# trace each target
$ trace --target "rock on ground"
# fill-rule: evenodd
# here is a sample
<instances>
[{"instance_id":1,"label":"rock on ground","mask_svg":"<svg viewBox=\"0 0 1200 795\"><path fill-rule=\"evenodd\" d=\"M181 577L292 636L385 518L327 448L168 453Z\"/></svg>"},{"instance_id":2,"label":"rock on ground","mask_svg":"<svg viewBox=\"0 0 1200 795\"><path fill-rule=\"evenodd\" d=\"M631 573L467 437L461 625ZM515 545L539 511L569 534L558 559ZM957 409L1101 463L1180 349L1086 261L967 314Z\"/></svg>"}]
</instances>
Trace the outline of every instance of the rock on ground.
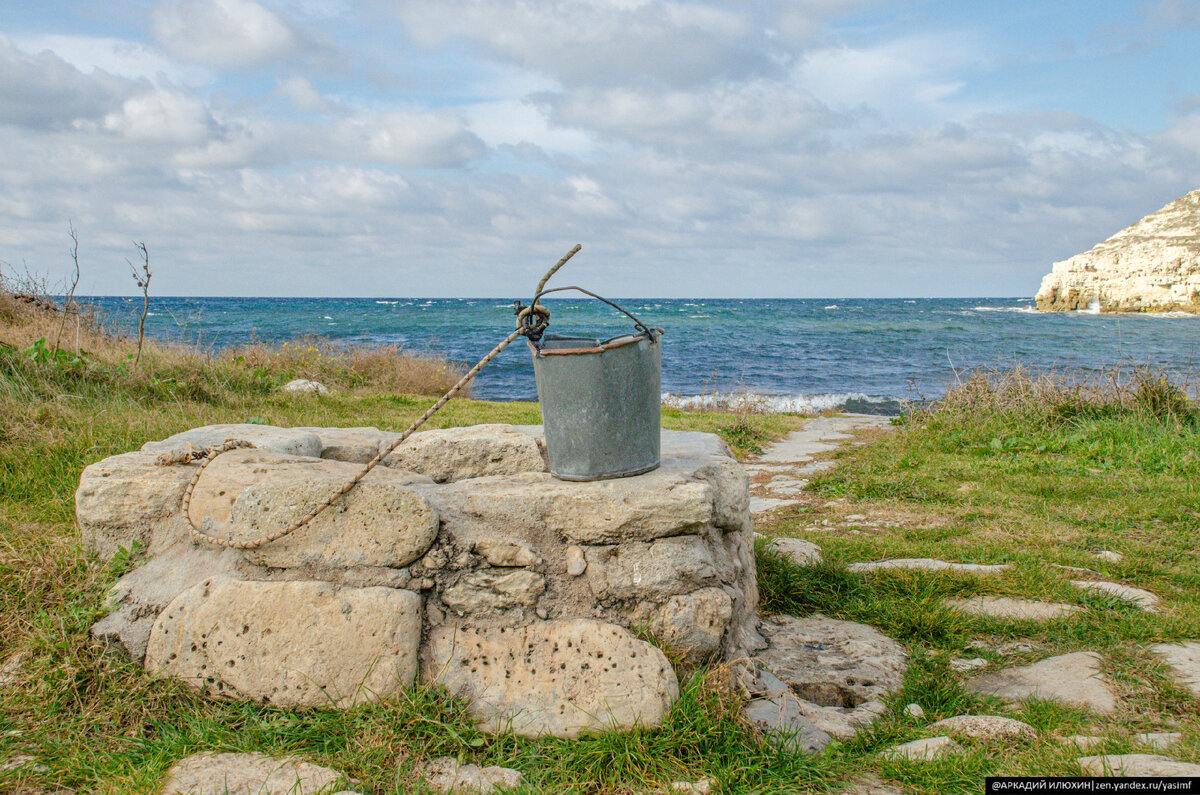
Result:
<instances>
[{"instance_id":1,"label":"rock on ground","mask_svg":"<svg viewBox=\"0 0 1200 795\"><path fill-rule=\"evenodd\" d=\"M540 622L517 628L472 629L448 624L431 630L424 670L426 678L469 700L471 714L484 731L497 732L507 729L526 737L545 735L572 738L584 732L658 725L678 696L678 683L673 669L662 652L620 627L589 619Z\"/></svg>"},{"instance_id":2,"label":"rock on ground","mask_svg":"<svg viewBox=\"0 0 1200 795\"><path fill-rule=\"evenodd\" d=\"M294 379L281 387L282 392L293 394L308 394L325 395L329 393L329 389L323 384L316 381L305 379Z\"/></svg>"},{"instance_id":3,"label":"rock on ground","mask_svg":"<svg viewBox=\"0 0 1200 795\"><path fill-rule=\"evenodd\" d=\"M1200 698L1200 640L1174 644L1156 644L1150 647L1153 652L1163 657L1176 679L1183 685L1190 690L1195 697Z\"/></svg>"},{"instance_id":4,"label":"rock on ground","mask_svg":"<svg viewBox=\"0 0 1200 795\"><path fill-rule=\"evenodd\" d=\"M482 795L517 787L521 784L523 776L518 770L496 766L481 767L474 764L459 764L457 760L451 757L440 757L426 762L418 766L415 772L434 792L447 793L470 793Z\"/></svg>"},{"instance_id":5,"label":"rock on ground","mask_svg":"<svg viewBox=\"0 0 1200 795\"><path fill-rule=\"evenodd\" d=\"M236 439L250 442L254 448L265 452L308 457L319 457L322 449L320 438L311 431L256 424L217 424L193 429L176 434L161 441L145 443L140 449L145 452L161 453L179 450L190 444L199 447L208 447L221 444L231 439Z\"/></svg>"},{"instance_id":6,"label":"rock on ground","mask_svg":"<svg viewBox=\"0 0 1200 795\"><path fill-rule=\"evenodd\" d=\"M902 558L877 561L855 563L849 566L848 570L852 572L871 572L888 569L913 569L935 571L952 571L957 573L978 574L983 575L1000 573L1010 568L1010 564L977 564L953 563L937 559L919 558Z\"/></svg>"},{"instance_id":7,"label":"rock on ground","mask_svg":"<svg viewBox=\"0 0 1200 795\"><path fill-rule=\"evenodd\" d=\"M388 588L338 588L326 582L253 582L214 578L184 591L164 609L154 624L144 664L151 671L173 676L209 695L269 703L283 707L344 707L389 696L412 684L417 672L421 625L421 600L414 592Z\"/></svg>"},{"instance_id":8,"label":"rock on ground","mask_svg":"<svg viewBox=\"0 0 1200 795\"><path fill-rule=\"evenodd\" d=\"M751 700L743 709L743 715L750 724L774 740L803 753L820 753L832 740L831 736L803 715L799 699L785 691L780 691L769 697Z\"/></svg>"},{"instance_id":9,"label":"rock on ground","mask_svg":"<svg viewBox=\"0 0 1200 795\"><path fill-rule=\"evenodd\" d=\"M337 783L344 778L338 771L293 758L275 758L256 753L200 753L180 761L170 769L160 795L293 795L299 792L316 795L337 792Z\"/></svg>"},{"instance_id":10,"label":"rock on ground","mask_svg":"<svg viewBox=\"0 0 1200 795\"><path fill-rule=\"evenodd\" d=\"M774 616L763 620L761 630L769 645L755 659L787 687L788 691L798 699L801 712L817 727L835 737L844 738L853 736L861 726L869 724L885 711L883 699L902 686L907 657L901 646L872 627L817 614L803 619L786 616Z\"/></svg>"},{"instance_id":11,"label":"rock on ground","mask_svg":"<svg viewBox=\"0 0 1200 795\"><path fill-rule=\"evenodd\" d=\"M1085 611L1080 607L1061 603L1052 603L1008 597L984 596L978 596L966 599L947 599L944 604L953 609L970 614L1004 619L1045 621Z\"/></svg>"},{"instance_id":12,"label":"rock on ground","mask_svg":"<svg viewBox=\"0 0 1200 795\"><path fill-rule=\"evenodd\" d=\"M1139 754L1122 754L1083 757L1077 760L1084 775L1095 776L1140 777L1200 777L1200 764L1180 762L1161 755Z\"/></svg>"},{"instance_id":13,"label":"rock on ground","mask_svg":"<svg viewBox=\"0 0 1200 795\"><path fill-rule=\"evenodd\" d=\"M695 665L717 655L722 647L722 640L732 618L732 598L720 588L704 588L688 594L673 596L657 611L650 623L650 629L661 645L665 645L684 654L684 658Z\"/></svg>"},{"instance_id":14,"label":"rock on ground","mask_svg":"<svg viewBox=\"0 0 1200 795\"><path fill-rule=\"evenodd\" d=\"M1018 739L1036 739L1037 733L1033 727L1021 721L1001 716L983 715L960 715L935 722L926 728L931 731L982 741L1000 741Z\"/></svg>"},{"instance_id":15,"label":"rock on ground","mask_svg":"<svg viewBox=\"0 0 1200 795\"><path fill-rule=\"evenodd\" d=\"M1182 740L1183 735L1179 732L1147 732L1134 735L1134 740L1140 744L1158 748L1166 748Z\"/></svg>"},{"instance_id":16,"label":"rock on ground","mask_svg":"<svg viewBox=\"0 0 1200 795\"><path fill-rule=\"evenodd\" d=\"M949 755L958 753L962 750L961 746L949 737L940 736L931 738L916 740L885 749L881 754L884 759L895 760L924 761L931 761Z\"/></svg>"},{"instance_id":17,"label":"rock on ground","mask_svg":"<svg viewBox=\"0 0 1200 795\"><path fill-rule=\"evenodd\" d=\"M1131 602L1146 612L1157 612L1158 608L1159 597L1149 591L1118 583L1106 581L1075 580L1070 583L1081 590L1097 592Z\"/></svg>"},{"instance_id":18,"label":"rock on ground","mask_svg":"<svg viewBox=\"0 0 1200 795\"><path fill-rule=\"evenodd\" d=\"M998 696L1010 702L1015 702L1034 697L1090 708L1099 712L1113 712L1116 708L1116 701L1099 670L1100 655L1092 652L1076 652L1048 658L1030 665L1006 669L974 678L964 683L967 689L981 694Z\"/></svg>"},{"instance_id":19,"label":"rock on ground","mask_svg":"<svg viewBox=\"0 0 1200 795\"><path fill-rule=\"evenodd\" d=\"M791 538L775 538L768 545L769 549L779 554L797 566L809 566L823 561L822 551L817 544L799 539Z\"/></svg>"}]
</instances>

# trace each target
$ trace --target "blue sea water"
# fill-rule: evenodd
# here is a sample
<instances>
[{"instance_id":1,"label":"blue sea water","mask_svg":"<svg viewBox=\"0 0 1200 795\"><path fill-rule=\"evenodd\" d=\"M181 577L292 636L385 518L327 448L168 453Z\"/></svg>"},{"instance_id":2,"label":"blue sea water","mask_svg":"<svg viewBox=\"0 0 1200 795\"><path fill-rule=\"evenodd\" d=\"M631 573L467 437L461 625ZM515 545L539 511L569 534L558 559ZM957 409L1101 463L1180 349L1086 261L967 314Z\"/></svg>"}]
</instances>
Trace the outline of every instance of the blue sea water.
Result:
<instances>
[{"instance_id":1,"label":"blue sea water","mask_svg":"<svg viewBox=\"0 0 1200 795\"><path fill-rule=\"evenodd\" d=\"M839 408L891 414L906 400L937 398L958 375L977 366L1023 366L1093 371L1117 364L1151 364L1190 374L1200 360L1200 318L1183 315L1103 315L1084 313L1037 313L1028 298L940 299L630 299L617 301L647 324L664 328L663 388L677 403L715 394L752 393L776 411ZM151 297L147 335L219 349L252 341L280 342L312 334L335 342L402 345L406 350L440 355L470 365L480 358L514 326L511 299L317 298L227 298ZM490 364L476 380L474 395L494 400L534 399L536 392L529 351L520 340ZM630 331L632 322L609 307L589 299L545 299L552 313L550 332L608 337ZM113 296L88 299L123 332L134 330L140 304Z\"/></svg>"}]
</instances>

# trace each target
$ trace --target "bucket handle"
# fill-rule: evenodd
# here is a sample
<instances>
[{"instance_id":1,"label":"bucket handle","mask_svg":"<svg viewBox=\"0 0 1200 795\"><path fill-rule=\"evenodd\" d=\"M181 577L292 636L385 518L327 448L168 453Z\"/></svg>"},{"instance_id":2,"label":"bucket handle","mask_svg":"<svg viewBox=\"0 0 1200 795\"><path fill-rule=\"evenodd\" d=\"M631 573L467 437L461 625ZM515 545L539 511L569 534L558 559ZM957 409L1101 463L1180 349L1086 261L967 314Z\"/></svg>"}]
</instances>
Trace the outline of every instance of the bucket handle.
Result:
<instances>
[{"instance_id":1,"label":"bucket handle","mask_svg":"<svg viewBox=\"0 0 1200 795\"><path fill-rule=\"evenodd\" d=\"M604 303L618 310L634 321L635 328L647 337L651 344L655 343L655 338L650 329L637 317L612 301L583 288L576 286L566 286L557 288L542 290L535 295L531 303L531 307L540 307L540 298L550 293L573 290L583 293Z\"/></svg>"}]
</instances>

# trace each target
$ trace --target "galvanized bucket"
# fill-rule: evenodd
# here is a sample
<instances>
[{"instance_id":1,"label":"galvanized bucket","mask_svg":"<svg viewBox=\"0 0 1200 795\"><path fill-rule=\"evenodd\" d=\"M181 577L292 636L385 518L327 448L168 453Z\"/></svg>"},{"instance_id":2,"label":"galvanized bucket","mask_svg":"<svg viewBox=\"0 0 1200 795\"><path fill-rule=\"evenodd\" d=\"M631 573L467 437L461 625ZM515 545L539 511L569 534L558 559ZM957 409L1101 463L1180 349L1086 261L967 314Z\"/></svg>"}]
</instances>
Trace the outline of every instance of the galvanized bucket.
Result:
<instances>
[{"instance_id":1,"label":"galvanized bucket","mask_svg":"<svg viewBox=\"0 0 1200 795\"><path fill-rule=\"evenodd\" d=\"M537 344L531 343L538 394L541 407L551 475L565 481L587 481L636 475L658 468L660 461L661 346L662 329L646 327L635 318L637 332L602 340L590 337L544 335Z\"/></svg>"}]
</instances>

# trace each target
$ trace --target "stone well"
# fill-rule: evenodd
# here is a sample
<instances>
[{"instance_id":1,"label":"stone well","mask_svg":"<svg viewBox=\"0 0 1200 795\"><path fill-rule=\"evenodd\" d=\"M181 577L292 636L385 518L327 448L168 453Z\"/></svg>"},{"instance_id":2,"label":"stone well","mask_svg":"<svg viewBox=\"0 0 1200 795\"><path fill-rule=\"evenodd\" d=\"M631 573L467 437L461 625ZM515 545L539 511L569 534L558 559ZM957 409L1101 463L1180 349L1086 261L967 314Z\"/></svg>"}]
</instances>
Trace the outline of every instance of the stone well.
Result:
<instances>
[{"instance_id":1,"label":"stone well","mask_svg":"<svg viewBox=\"0 0 1200 795\"><path fill-rule=\"evenodd\" d=\"M252 700L290 707L337 707L387 697L421 677L465 696L482 727L571 737L586 729L657 723L679 693L674 671L661 650L637 637L643 631L694 661L741 658L763 647L756 620L757 594L746 474L716 435L664 431L662 468L640 476L587 483L560 482L548 474L541 428L488 425L417 433L349 493L302 530L253 551L222 549L192 541L179 503L198 464L160 464L176 450L238 438L255 445L220 455L200 476L190 505L191 519L220 537L257 538L305 514L397 435L372 428L286 428L228 424L195 429L91 465L83 472L76 496L77 518L86 542L103 558L137 543L142 562L114 586L111 612L93 626L93 634L123 649L153 672L173 676L216 697Z\"/></svg>"}]
</instances>

